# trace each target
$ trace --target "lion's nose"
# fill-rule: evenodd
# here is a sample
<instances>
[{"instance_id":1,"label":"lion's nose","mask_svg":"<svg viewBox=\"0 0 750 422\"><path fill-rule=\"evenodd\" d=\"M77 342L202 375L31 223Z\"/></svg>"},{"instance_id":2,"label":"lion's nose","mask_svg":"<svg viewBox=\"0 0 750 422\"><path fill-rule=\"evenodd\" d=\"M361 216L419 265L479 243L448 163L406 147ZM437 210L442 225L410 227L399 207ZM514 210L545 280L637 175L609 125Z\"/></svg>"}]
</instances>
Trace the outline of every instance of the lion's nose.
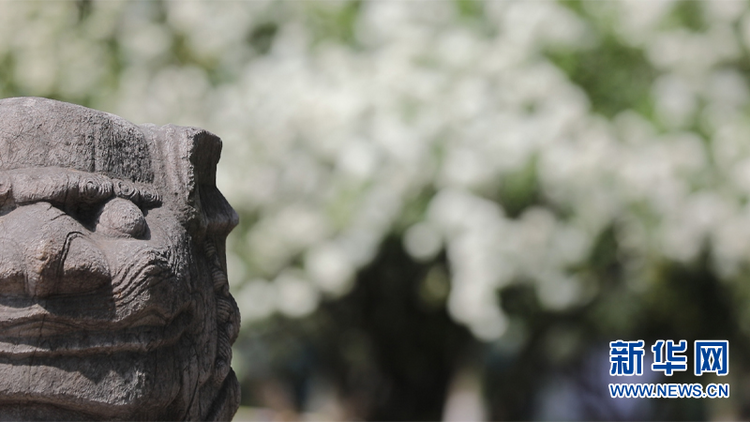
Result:
<instances>
[{"instance_id":1,"label":"lion's nose","mask_svg":"<svg viewBox=\"0 0 750 422\"><path fill-rule=\"evenodd\" d=\"M21 207L0 218L6 235L0 239L0 259L3 263L0 267L0 277L5 274L4 280L0 281L0 294L19 294L21 289L28 296L41 298L50 296L83 294L99 289L110 280L110 273L106 258L102 252L87 236L87 230L70 216L46 203L39 203Z\"/></svg>"},{"instance_id":2,"label":"lion's nose","mask_svg":"<svg viewBox=\"0 0 750 422\"><path fill-rule=\"evenodd\" d=\"M70 232L65 237L65 241L61 246L53 242L38 244L37 249L32 251L31 257L27 260L25 290L28 295L36 297L46 297L56 295L65 295L82 294L101 288L109 279L109 269L105 258L100 250L80 232Z\"/></svg>"},{"instance_id":3,"label":"lion's nose","mask_svg":"<svg viewBox=\"0 0 750 422\"><path fill-rule=\"evenodd\" d=\"M24 294L26 290L25 285L25 271L22 254L22 250L21 246L11 239L3 236L0 240L0 295L10 295L15 296Z\"/></svg>"}]
</instances>

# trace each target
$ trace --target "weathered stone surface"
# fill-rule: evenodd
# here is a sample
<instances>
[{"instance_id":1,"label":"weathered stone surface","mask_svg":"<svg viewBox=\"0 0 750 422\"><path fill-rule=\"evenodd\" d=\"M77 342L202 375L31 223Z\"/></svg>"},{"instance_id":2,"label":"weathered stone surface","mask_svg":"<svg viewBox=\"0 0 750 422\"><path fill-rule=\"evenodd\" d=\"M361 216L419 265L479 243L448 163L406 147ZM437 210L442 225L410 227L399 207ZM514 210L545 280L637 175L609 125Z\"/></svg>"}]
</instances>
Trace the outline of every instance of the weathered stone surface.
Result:
<instances>
[{"instance_id":1,"label":"weathered stone surface","mask_svg":"<svg viewBox=\"0 0 750 422\"><path fill-rule=\"evenodd\" d=\"M238 222L236 214L215 186L215 170L221 150L221 139L201 129L175 126L135 125L111 114L41 98L0 99L0 420L230 420L239 405L239 385L230 367L232 345L239 329L239 311L227 288L224 238Z\"/></svg>"}]
</instances>

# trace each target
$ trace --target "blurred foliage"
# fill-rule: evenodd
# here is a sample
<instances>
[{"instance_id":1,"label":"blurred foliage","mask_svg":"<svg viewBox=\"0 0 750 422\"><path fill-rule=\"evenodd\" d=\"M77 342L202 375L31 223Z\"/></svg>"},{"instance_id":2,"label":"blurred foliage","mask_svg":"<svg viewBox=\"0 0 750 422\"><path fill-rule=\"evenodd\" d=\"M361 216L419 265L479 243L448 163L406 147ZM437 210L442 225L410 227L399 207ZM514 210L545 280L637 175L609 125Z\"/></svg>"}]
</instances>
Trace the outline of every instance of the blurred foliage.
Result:
<instances>
[{"instance_id":1,"label":"blurred foliage","mask_svg":"<svg viewBox=\"0 0 750 422\"><path fill-rule=\"evenodd\" d=\"M570 79L586 91L592 103L592 109L610 118L625 110L633 110L645 116L652 116L649 92L653 83L656 72L645 58L642 50L626 46L611 34L600 34L598 46L577 53L553 51L548 54L555 64L567 74Z\"/></svg>"}]
</instances>

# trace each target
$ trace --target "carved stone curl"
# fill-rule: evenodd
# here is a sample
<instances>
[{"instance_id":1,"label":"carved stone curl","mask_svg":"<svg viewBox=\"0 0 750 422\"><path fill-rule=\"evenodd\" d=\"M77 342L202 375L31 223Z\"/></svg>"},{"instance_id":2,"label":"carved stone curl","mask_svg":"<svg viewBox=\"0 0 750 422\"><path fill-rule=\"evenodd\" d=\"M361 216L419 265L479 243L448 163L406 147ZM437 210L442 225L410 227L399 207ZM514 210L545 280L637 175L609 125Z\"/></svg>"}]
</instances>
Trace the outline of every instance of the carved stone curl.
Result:
<instances>
[{"instance_id":1,"label":"carved stone curl","mask_svg":"<svg viewBox=\"0 0 750 422\"><path fill-rule=\"evenodd\" d=\"M230 420L239 405L239 383L230 367L232 346L239 329L239 311L228 290L225 256L225 237L237 223L237 215L215 186L215 171L221 148L220 138L201 129L175 126L134 125L116 116L70 104L39 98L0 99L0 420Z\"/></svg>"}]
</instances>

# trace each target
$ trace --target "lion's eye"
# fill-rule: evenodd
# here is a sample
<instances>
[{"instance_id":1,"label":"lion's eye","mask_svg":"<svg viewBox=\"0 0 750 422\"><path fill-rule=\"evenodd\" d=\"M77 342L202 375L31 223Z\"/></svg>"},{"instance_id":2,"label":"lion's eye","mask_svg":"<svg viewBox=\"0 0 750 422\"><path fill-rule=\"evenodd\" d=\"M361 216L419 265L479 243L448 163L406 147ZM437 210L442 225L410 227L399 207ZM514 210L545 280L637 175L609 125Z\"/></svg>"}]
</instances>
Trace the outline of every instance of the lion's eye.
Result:
<instances>
[{"instance_id":1,"label":"lion's eye","mask_svg":"<svg viewBox=\"0 0 750 422\"><path fill-rule=\"evenodd\" d=\"M130 201L122 198L115 198L104 204L97 218L95 231L111 236L122 237L130 237L139 238L145 235L147 231L147 224L144 216L140 208Z\"/></svg>"}]
</instances>

